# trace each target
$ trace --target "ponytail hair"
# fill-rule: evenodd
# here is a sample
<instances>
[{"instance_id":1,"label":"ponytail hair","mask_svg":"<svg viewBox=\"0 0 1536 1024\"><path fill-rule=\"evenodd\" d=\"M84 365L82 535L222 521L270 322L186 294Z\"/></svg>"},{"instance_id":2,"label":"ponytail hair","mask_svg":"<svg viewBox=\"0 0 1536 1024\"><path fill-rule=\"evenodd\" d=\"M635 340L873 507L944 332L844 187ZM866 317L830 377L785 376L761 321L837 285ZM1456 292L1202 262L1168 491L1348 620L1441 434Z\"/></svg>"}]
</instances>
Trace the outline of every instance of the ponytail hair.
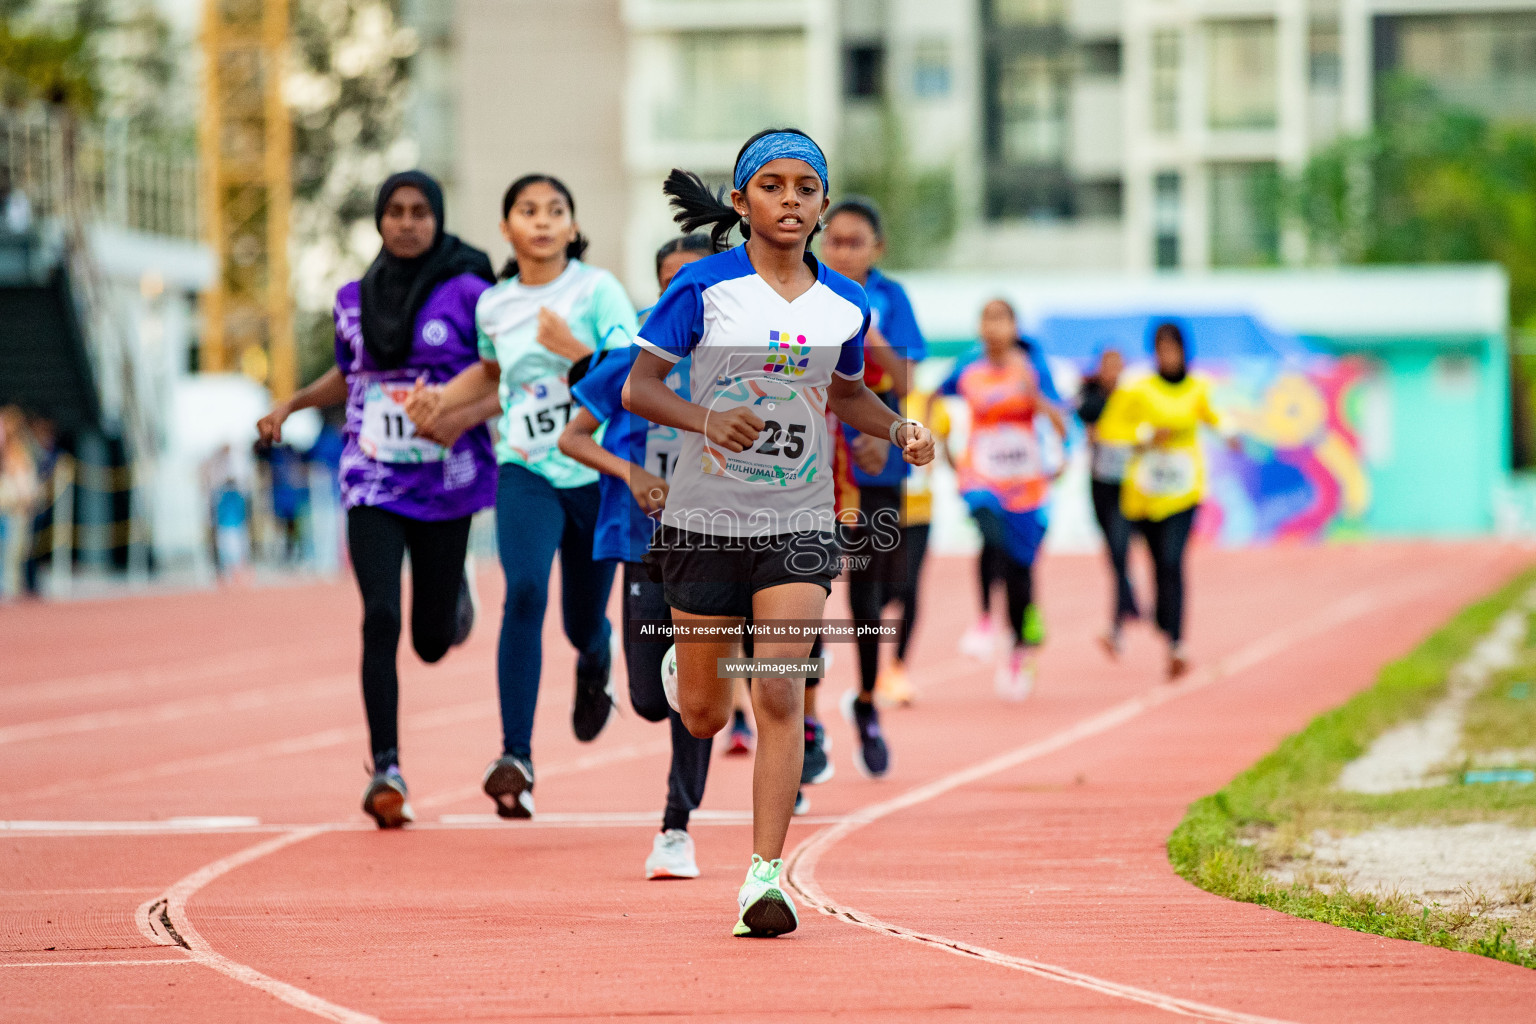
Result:
<instances>
[{"instance_id":1,"label":"ponytail hair","mask_svg":"<svg viewBox=\"0 0 1536 1024\"><path fill-rule=\"evenodd\" d=\"M708 236L712 245L719 249L726 248L726 239L732 229L739 227L744 238L750 237L750 227L729 202L724 189L712 190L696 173L674 168L667 177L662 189L675 211L673 219L685 233L691 234L709 226Z\"/></svg>"},{"instance_id":2,"label":"ponytail hair","mask_svg":"<svg viewBox=\"0 0 1536 1024\"><path fill-rule=\"evenodd\" d=\"M521 194L527 188L536 184L547 184L563 196L575 220L576 206L572 193L560 179L544 173L533 173L521 177L513 182L504 193L502 204L502 219L506 220ZM581 259L589 246L589 241L579 230L575 238L567 245L565 254L568 260ZM501 269L498 276L498 280L507 280L519 274L515 251Z\"/></svg>"},{"instance_id":3,"label":"ponytail hair","mask_svg":"<svg viewBox=\"0 0 1536 1024\"><path fill-rule=\"evenodd\" d=\"M675 212L673 219L688 234L709 226L709 237L717 248L726 249L726 239L732 229L739 229L743 239L750 237L750 226L746 219L734 209L724 188L712 190L696 173L674 168L664 181L663 190ZM807 133L795 128L768 128L756 133L744 143L738 153L733 168L739 167L742 158L757 141L765 136L788 133L801 136L811 141L812 147L819 149ZM813 240L822 228L819 220L807 241Z\"/></svg>"}]
</instances>

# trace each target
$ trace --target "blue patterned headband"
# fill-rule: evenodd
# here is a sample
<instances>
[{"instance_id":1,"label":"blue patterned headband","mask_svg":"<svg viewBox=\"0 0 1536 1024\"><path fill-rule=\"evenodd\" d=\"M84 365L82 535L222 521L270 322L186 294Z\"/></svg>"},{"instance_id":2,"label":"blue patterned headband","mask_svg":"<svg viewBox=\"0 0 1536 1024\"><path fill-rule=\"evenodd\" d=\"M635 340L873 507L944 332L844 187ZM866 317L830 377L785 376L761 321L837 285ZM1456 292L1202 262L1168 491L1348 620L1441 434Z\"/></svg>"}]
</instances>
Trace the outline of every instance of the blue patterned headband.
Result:
<instances>
[{"instance_id":1,"label":"blue patterned headband","mask_svg":"<svg viewBox=\"0 0 1536 1024\"><path fill-rule=\"evenodd\" d=\"M826 158L817 144L808 137L794 132L775 132L759 138L741 155L736 164L733 183L736 190L744 190L752 178L768 163L774 160L788 158L801 160L810 165L820 179L825 194L828 190L828 172Z\"/></svg>"}]
</instances>

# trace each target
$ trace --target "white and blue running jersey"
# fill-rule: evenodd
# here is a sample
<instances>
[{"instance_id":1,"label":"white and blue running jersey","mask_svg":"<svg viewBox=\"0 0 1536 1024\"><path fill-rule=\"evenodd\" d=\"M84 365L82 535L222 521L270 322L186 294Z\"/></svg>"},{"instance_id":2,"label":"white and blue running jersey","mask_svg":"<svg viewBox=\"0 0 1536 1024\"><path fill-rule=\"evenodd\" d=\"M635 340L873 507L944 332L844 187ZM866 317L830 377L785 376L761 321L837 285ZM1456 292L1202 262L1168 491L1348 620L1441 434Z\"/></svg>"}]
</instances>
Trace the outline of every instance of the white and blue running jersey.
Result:
<instances>
[{"instance_id":1,"label":"white and blue running jersey","mask_svg":"<svg viewBox=\"0 0 1536 1024\"><path fill-rule=\"evenodd\" d=\"M640 348L632 345L595 354L590 369L571 390L574 399L604 425L601 444L604 449L669 481L676 467L684 431L649 423L622 407L622 391ZM642 510L624 479L604 474L599 479L601 501L593 542L594 559L641 562L649 547L655 523ZM688 400L689 359L678 363L667 378L667 386Z\"/></svg>"},{"instance_id":2,"label":"white and blue running jersey","mask_svg":"<svg viewBox=\"0 0 1536 1024\"><path fill-rule=\"evenodd\" d=\"M640 331L638 344L673 363L691 355L691 400L711 411L748 406L766 425L748 450L736 454L698 434L685 431L662 522L678 529L721 536L762 537L833 529L833 442L827 422L827 393L834 373L846 379L861 380L864 367L863 345L871 314L863 288L806 256L816 275L815 284L792 302L786 300L755 272L743 245L682 267Z\"/></svg>"}]
</instances>

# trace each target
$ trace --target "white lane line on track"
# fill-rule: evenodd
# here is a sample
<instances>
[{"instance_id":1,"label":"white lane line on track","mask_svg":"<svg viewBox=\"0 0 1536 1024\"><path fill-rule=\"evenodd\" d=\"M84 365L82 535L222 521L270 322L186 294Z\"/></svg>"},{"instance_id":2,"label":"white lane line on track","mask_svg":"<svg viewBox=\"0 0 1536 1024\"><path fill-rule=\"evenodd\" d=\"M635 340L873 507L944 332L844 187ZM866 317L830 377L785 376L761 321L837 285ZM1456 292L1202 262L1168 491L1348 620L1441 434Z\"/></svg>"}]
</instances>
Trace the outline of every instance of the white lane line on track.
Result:
<instances>
[{"instance_id":1,"label":"white lane line on track","mask_svg":"<svg viewBox=\"0 0 1536 1024\"><path fill-rule=\"evenodd\" d=\"M228 872L280 850L329 831L373 829L371 825L349 823L344 826L318 825L296 828L215 861L175 883L162 894L139 905L134 917L142 935L159 945L181 945L194 960L299 1009L342 1024L383 1024L377 1018L342 1007L296 986L278 980L216 952L194 928L185 907L194 893ZM571 762L553 764L542 773L544 777L563 775L631 759L671 748L670 740L629 746L601 754L590 754ZM653 827L655 812L645 824ZM621 826L634 827L627 820Z\"/></svg>"},{"instance_id":2,"label":"white lane line on track","mask_svg":"<svg viewBox=\"0 0 1536 1024\"><path fill-rule=\"evenodd\" d=\"M260 825L259 818L240 816L217 817L185 817L154 821L0 821L0 832L44 833L103 833L115 835L183 833L213 831L218 832L245 831Z\"/></svg>"},{"instance_id":3,"label":"white lane line on track","mask_svg":"<svg viewBox=\"0 0 1536 1024\"><path fill-rule=\"evenodd\" d=\"M63 961L48 961L0 963L0 969L19 968L79 967L101 967L167 965L180 965L195 964L197 961L189 957L174 957L170 958L127 960Z\"/></svg>"},{"instance_id":4,"label":"white lane line on track","mask_svg":"<svg viewBox=\"0 0 1536 1024\"><path fill-rule=\"evenodd\" d=\"M180 945L192 960L270 995L284 1003L339 1024L383 1024L378 1018L330 1002L310 992L274 978L218 953L196 930L186 912L186 902L203 887L232 870L326 831L324 825L292 831L251 846L206 865L172 885L162 896L141 904L135 917L141 932L159 945ZM175 933L166 931L167 921Z\"/></svg>"},{"instance_id":5,"label":"white lane line on track","mask_svg":"<svg viewBox=\"0 0 1536 1024\"><path fill-rule=\"evenodd\" d=\"M69 780L18 793L0 793L4 798L12 800L45 800L225 767L259 764L272 759L308 753L352 742L365 743L365 726L358 724L330 728L301 736L242 747L217 753L184 758L103 776ZM494 699L467 702L409 716L404 723L410 729L425 730L461 724L496 716Z\"/></svg>"},{"instance_id":6,"label":"white lane line on track","mask_svg":"<svg viewBox=\"0 0 1536 1024\"><path fill-rule=\"evenodd\" d=\"M25 722L0 727L0 745L29 742L116 728L159 726L198 716L219 715L254 711L285 703L337 696L356 687L355 675L336 675L321 679L157 703L138 707L121 708Z\"/></svg>"},{"instance_id":7,"label":"white lane line on track","mask_svg":"<svg viewBox=\"0 0 1536 1024\"><path fill-rule=\"evenodd\" d=\"M376 825L363 821L312 823L263 824L252 818L249 824L209 825L195 827L179 826L170 821L74 822L0 822L0 832L8 825L27 826L13 831L7 838L91 837L117 837L155 835L242 835L281 834L312 828L324 832L376 832ZM657 810L541 813L531 820L511 822L492 813L442 815L437 822L416 822L407 831L449 831L485 829L642 828L654 829L660 820ZM694 811L690 822L700 826L732 826L751 825L751 810L732 811ZM19 890L0 889L0 894L135 893L157 891L154 887L121 887L101 889ZM849 819L839 815L814 815L795 818L792 824L804 826L837 824Z\"/></svg>"},{"instance_id":8,"label":"white lane line on track","mask_svg":"<svg viewBox=\"0 0 1536 1024\"><path fill-rule=\"evenodd\" d=\"M1340 600L1315 615L1260 637L1209 669L1178 685L1160 685L1058 732L858 811L837 825L811 836L789 855L786 872L791 886L811 905L826 914L865 929L932 948L1178 1014L1228 1024L1291 1024L1280 1020L1233 1011L1088 975L1065 968L889 923L829 897L816 880L815 871L821 856L837 843L869 824L947 793L1109 731L1165 703L1200 690L1253 667L1302 640L1322 635L1356 618L1437 587L1437 580L1414 587L1370 589Z\"/></svg>"},{"instance_id":9,"label":"white lane line on track","mask_svg":"<svg viewBox=\"0 0 1536 1024\"><path fill-rule=\"evenodd\" d=\"M221 654L199 660L166 663L129 669L115 669L78 676L9 685L0 690L0 707L37 701L72 700L126 691L139 692L151 688L221 676L269 670L303 662L307 654L284 645Z\"/></svg>"},{"instance_id":10,"label":"white lane line on track","mask_svg":"<svg viewBox=\"0 0 1536 1024\"><path fill-rule=\"evenodd\" d=\"M560 762L535 771L535 786L539 780L571 774L626 761L670 752L670 739L633 744L583 755L569 762ZM412 801L413 807L419 809L430 809L454 804L483 796L483 789L479 783L424 796Z\"/></svg>"}]
</instances>

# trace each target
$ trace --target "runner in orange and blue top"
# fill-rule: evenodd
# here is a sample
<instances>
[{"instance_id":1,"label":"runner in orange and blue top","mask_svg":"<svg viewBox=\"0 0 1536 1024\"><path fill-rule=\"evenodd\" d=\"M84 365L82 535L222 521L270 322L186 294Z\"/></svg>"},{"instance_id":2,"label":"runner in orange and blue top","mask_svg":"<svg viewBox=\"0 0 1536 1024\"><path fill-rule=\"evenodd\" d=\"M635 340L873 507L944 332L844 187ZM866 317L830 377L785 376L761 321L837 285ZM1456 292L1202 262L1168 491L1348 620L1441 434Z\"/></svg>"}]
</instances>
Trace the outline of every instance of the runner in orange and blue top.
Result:
<instances>
[{"instance_id":1,"label":"runner in orange and blue top","mask_svg":"<svg viewBox=\"0 0 1536 1024\"><path fill-rule=\"evenodd\" d=\"M1053 475L1040 435L1038 417L1046 416L1059 434L1066 437L1066 423L1058 408L1061 400L1041 350L1019 334L1016 313L1006 301L997 298L983 307L980 346L961 358L937 394L961 398L969 408L971 421L966 448L957 463L960 490L986 542L999 552L1011 630L1011 649L997 667L996 688L1005 699L1022 700L1032 691L1035 672L1034 650L1043 639L1043 628L1034 604L1032 568L1047 528L1047 502Z\"/></svg>"}]
</instances>

